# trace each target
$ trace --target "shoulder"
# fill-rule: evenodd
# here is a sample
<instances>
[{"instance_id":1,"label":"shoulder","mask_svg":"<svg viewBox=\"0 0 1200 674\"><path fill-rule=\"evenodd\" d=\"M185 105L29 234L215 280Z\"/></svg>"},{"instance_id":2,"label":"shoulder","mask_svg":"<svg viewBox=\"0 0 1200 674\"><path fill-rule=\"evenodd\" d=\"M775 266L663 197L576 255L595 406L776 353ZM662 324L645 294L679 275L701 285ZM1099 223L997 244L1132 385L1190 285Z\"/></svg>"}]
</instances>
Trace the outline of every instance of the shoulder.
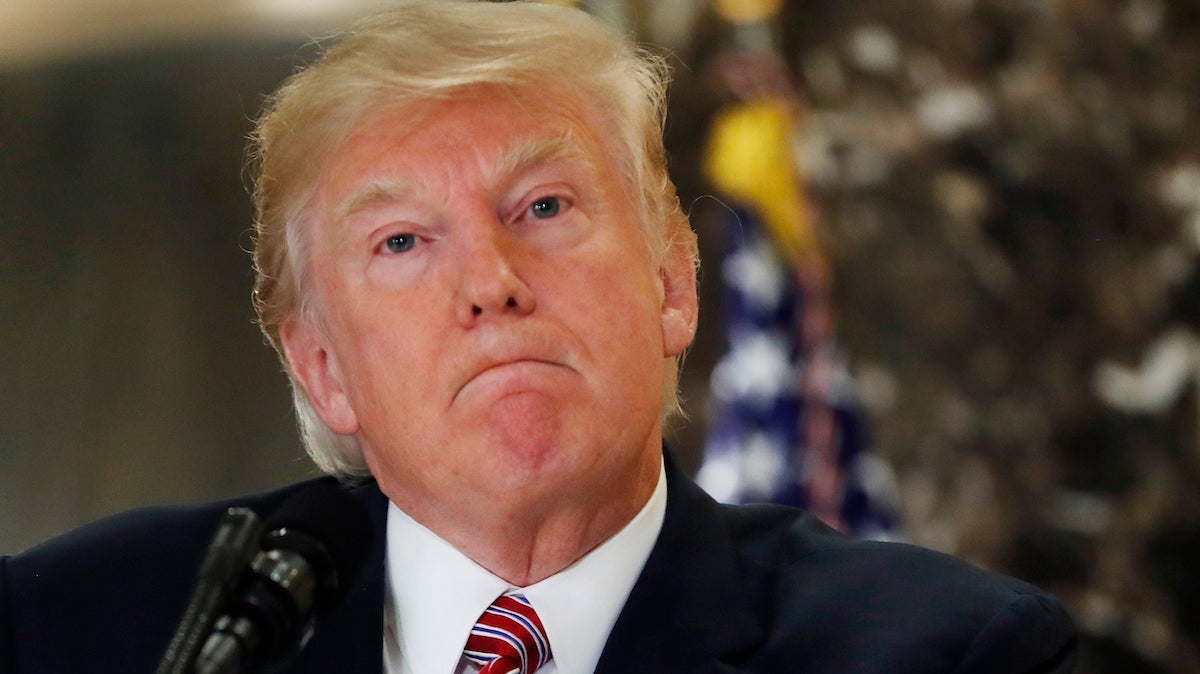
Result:
<instances>
[{"instance_id":1,"label":"shoulder","mask_svg":"<svg viewBox=\"0 0 1200 674\"><path fill-rule=\"evenodd\" d=\"M925 671L919 663L937 663L928 671L994 672L1069 671L1074 658L1075 634L1071 619L1056 598L1025 582L981 569L955 557L908 544L851 540L830 529L809 513L776 506L720 506L744 574L762 591L757 593L760 615L768 616L776 641L826 645L825 653L837 653L827 646L851 639L866 662L914 663L909 671Z\"/></svg>"},{"instance_id":2,"label":"shoulder","mask_svg":"<svg viewBox=\"0 0 1200 674\"><path fill-rule=\"evenodd\" d=\"M145 571L178 558L189 558L186 553L205 547L222 514L231 506L247 507L266 515L291 494L311 484L333 478L319 478L266 492L233 499L194 504L146 507L109 516L49 540L7 559L7 572L10 585L25 580L41 584L80 577L103 578L135 571Z\"/></svg>"},{"instance_id":3,"label":"shoulder","mask_svg":"<svg viewBox=\"0 0 1200 674\"><path fill-rule=\"evenodd\" d=\"M55 538L15 556L0 559L0 635L0 665L6 660L39 663L32 671L58 671L44 663L60 663L70 650L96 657L124 650L147 650L149 672L173 630L193 584L196 571L223 512L233 505L248 507L266 516L292 493L319 479L244 498L199 504L145 508L111 516Z\"/></svg>"},{"instance_id":4,"label":"shoulder","mask_svg":"<svg viewBox=\"0 0 1200 674\"><path fill-rule=\"evenodd\" d=\"M1041 592L1021 581L980 569L956 557L907 543L851 539L827 526L811 513L787 507L770 505L720 505L720 509L740 558L747 569L785 579L799 572L834 584L852 581L866 591L880 589L877 585L903 584L906 589L930 592L947 587L959 590L972 587L986 595L1007 596L1012 593Z\"/></svg>"}]
</instances>

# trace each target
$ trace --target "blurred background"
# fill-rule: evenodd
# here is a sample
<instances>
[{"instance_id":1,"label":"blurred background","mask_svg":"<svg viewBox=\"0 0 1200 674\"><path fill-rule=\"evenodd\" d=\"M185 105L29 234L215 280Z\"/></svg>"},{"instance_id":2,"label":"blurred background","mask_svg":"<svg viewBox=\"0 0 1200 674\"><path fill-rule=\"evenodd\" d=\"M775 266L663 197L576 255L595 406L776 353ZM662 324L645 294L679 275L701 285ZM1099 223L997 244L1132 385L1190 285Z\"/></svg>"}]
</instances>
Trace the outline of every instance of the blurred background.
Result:
<instances>
[{"instance_id":1,"label":"blurred background","mask_svg":"<svg viewBox=\"0 0 1200 674\"><path fill-rule=\"evenodd\" d=\"M799 502L854 535L909 540L1033 581L1062 596L1086 635L1084 672L1200 672L1200 266L1200 0L593 0L580 5L667 53L676 70L667 135L674 177L702 240L702 331L687 363L683 384L690 423L675 423L672 444L685 466L721 499ZM0 5L0 478L0 554L11 554L96 517L138 505L231 495L278 485L314 473L297 442L285 378L253 322L244 140L266 94L317 51L313 42L357 15L387 6L384 0L8 0Z\"/></svg>"}]
</instances>

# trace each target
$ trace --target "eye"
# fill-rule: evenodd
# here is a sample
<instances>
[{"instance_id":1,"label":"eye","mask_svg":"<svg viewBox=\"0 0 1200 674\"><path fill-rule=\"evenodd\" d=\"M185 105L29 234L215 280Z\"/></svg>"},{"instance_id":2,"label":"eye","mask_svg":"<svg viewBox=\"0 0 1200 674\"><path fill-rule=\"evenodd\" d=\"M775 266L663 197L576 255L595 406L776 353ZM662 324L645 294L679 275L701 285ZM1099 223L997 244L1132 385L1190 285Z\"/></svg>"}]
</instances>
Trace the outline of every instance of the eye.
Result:
<instances>
[{"instance_id":1,"label":"eye","mask_svg":"<svg viewBox=\"0 0 1200 674\"><path fill-rule=\"evenodd\" d=\"M530 207L530 213L534 218L541 219L545 219L554 217L560 212L562 205L559 197L544 197L534 202Z\"/></svg>"},{"instance_id":2,"label":"eye","mask_svg":"<svg viewBox=\"0 0 1200 674\"><path fill-rule=\"evenodd\" d=\"M410 233L402 233L391 236L385 241L384 246L387 252L395 254L409 251L415 246L416 240L416 236Z\"/></svg>"}]
</instances>

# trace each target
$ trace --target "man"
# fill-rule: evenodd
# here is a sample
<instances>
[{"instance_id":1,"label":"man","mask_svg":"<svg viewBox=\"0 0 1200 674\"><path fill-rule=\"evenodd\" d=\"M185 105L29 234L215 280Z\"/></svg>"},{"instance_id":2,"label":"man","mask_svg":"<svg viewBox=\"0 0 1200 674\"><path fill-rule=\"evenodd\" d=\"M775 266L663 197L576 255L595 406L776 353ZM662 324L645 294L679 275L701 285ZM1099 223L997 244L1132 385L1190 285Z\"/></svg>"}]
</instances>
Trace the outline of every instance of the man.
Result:
<instances>
[{"instance_id":1,"label":"man","mask_svg":"<svg viewBox=\"0 0 1200 674\"><path fill-rule=\"evenodd\" d=\"M544 4L413 2L355 28L335 48L280 89L258 127L256 302L265 332L289 369L306 445L320 466L333 474L371 478L353 490L371 512L378 539L372 557L343 603L283 671L293 672L593 672L1070 672L1076 651L1070 621L1055 600L1027 585L915 547L847 542L803 513L778 507L718 507L663 457L662 419L674 407L678 362L693 336L697 318L695 241L666 172L661 134L665 68L577 11ZM192 574L225 504L127 514L7 560L0 568L0 670L6 673L152 670L188 594ZM511 639L516 659L487 650L497 614L528 631ZM295 488L239 501L267 513Z\"/></svg>"}]
</instances>

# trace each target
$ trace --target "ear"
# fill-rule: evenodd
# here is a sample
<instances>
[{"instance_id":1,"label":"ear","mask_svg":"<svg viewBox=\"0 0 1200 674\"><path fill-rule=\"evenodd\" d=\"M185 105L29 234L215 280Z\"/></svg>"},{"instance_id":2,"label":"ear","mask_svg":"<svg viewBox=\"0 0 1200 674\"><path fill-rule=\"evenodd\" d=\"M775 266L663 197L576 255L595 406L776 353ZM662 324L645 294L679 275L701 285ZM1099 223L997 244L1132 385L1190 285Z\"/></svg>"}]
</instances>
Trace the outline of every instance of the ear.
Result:
<instances>
[{"instance_id":1,"label":"ear","mask_svg":"<svg viewBox=\"0 0 1200 674\"><path fill-rule=\"evenodd\" d=\"M330 430L341 435L351 435L359 431L359 423L344 388L342 375L335 356L327 346L329 338L325 332L305 318L291 316L281 325L280 338L287 361L318 415Z\"/></svg>"},{"instance_id":2,"label":"ear","mask_svg":"<svg viewBox=\"0 0 1200 674\"><path fill-rule=\"evenodd\" d=\"M664 350L663 357L674 357L683 352L692 342L696 333L698 316L698 302L695 264L687 244L676 242L670 246L667 256L659 273L663 289L661 316Z\"/></svg>"}]
</instances>

